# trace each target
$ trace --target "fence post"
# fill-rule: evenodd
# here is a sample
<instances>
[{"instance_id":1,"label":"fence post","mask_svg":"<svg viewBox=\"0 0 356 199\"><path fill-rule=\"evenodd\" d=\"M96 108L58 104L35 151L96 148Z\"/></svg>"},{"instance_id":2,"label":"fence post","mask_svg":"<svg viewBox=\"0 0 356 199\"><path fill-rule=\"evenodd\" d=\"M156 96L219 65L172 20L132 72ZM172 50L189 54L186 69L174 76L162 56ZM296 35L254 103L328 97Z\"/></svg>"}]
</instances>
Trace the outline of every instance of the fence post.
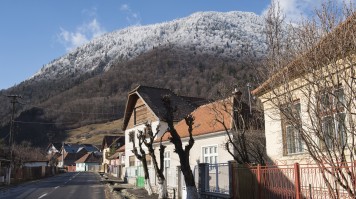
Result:
<instances>
[{"instance_id":1,"label":"fence post","mask_svg":"<svg viewBox=\"0 0 356 199\"><path fill-rule=\"evenodd\" d=\"M295 182L295 189L296 199L301 199L301 195L300 191L301 193L300 177L300 168L299 163L295 163L294 166Z\"/></svg>"},{"instance_id":2,"label":"fence post","mask_svg":"<svg viewBox=\"0 0 356 199\"><path fill-rule=\"evenodd\" d=\"M234 160L230 161L228 161L229 169L229 194L232 199L237 199L238 197L238 192L239 186L238 188L237 173L237 162Z\"/></svg>"},{"instance_id":3,"label":"fence post","mask_svg":"<svg viewBox=\"0 0 356 199\"><path fill-rule=\"evenodd\" d=\"M209 184L206 182L208 182L209 174L209 164L207 163L199 163L198 167L199 175L199 182L198 186L199 188L199 192L202 193L206 192L207 188Z\"/></svg>"},{"instance_id":4,"label":"fence post","mask_svg":"<svg viewBox=\"0 0 356 199\"><path fill-rule=\"evenodd\" d=\"M356 186L356 160L354 160L351 171L352 171L352 179L351 177L353 184L352 182L353 188L352 189L355 194Z\"/></svg>"},{"instance_id":5,"label":"fence post","mask_svg":"<svg viewBox=\"0 0 356 199\"><path fill-rule=\"evenodd\" d=\"M258 189L258 198L261 199L262 199L261 188L262 187L261 184L261 166L259 163L257 166L257 175Z\"/></svg>"}]
</instances>

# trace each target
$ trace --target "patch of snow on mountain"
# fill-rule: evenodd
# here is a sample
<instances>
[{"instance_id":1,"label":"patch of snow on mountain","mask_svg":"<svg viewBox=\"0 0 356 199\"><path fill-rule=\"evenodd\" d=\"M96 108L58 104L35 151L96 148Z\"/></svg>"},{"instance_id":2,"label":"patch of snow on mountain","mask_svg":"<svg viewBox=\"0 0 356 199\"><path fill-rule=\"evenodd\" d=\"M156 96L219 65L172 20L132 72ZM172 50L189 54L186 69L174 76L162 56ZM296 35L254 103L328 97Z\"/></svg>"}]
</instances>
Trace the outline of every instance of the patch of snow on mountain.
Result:
<instances>
[{"instance_id":1,"label":"patch of snow on mountain","mask_svg":"<svg viewBox=\"0 0 356 199\"><path fill-rule=\"evenodd\" d=\"M103 35L94 39L90 42L55 60L47 64L29 80L55 79L72 76L78 76L82 74L96 70L103 71L107 70L115 63L133 58L156 47L172 45L188 49L192 51L206 53L219 53L223 56L232 57L239 57L247 47L252 47L256 56L263 55L266 48L263 33L263 18L253 13L233 11L224 13L216 12L199 12L185 18L175 20L168 22L144 26L140 26L130 27Z\"/></svg>"}]
</instances>

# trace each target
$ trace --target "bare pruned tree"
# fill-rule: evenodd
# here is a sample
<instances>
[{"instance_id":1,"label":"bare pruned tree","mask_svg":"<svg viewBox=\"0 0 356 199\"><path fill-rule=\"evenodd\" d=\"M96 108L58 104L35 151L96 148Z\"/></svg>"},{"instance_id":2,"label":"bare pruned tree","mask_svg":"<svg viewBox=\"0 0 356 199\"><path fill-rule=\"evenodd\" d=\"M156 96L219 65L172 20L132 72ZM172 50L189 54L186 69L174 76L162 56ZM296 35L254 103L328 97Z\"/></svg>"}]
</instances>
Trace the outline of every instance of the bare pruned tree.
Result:
<instances>
[{"instance_id":1,"label":"bare pruned tree","mask_svg":"<svg viewBox=\"0 0 356 199\"><path fill-rule=\"evenodd\" d=\"M137 134L138 145L139 151L138 151L136 146L135 132L133 131L129 133L130 139L131 140L132 140L133 145L133 149L132 151L138 160L140 160L142 163L144 174L145 184L145 188L150 196L153 192L151 184L149 175L147 162L146 157L146 153L142 146L145 141L145 137L142 131L138 131L140 132Z\"/></svg>"},{"instance_id":2,"label":"bare pruned tree","mask_svg":"<svg viewBox=\"0 0 356 199\"><path fill-rule=\"evenodd\" d=\"M187 199L197 199L198 195L194 177L192 170L190 166L190 162L189 157L190 151L194 144L193 131L194 117L191 115L186 116L185 121L187 125L188 129L187 130L189 134L189 139L188 144L183 147L182 141L180 135L176 130L174 126L174 112L177 111L176 107L173 107L171 103L170 96L164 96L162 100L166 109L165 121L167 122L168 127L167 131L170 135L169 139L172 144L174 144L175 148L174 152L178 154L181 166L181 170L183 174L186 185L187 195Z\"/></svg>"},{"instance_id":3,"label":"bare pruned tree","mask_svg":"<svg viewBox=\"0 0 356 199\"><path fill-rule=\"evenodd\" d=\"M168 196L167 187L167 183L166 179L164 175L164 153L166 146L162 145L162 140L163 134L160 141L159 150L159 159L160 161L158 165L157 159L153 145L158 136L160 132L159 129L159 125L157 126L155 134L152 130L152 125L147 123L146 126L145 130L140 132L140 136L142 137L144 141L143 141L148 150L149 154L151 157L152 161L155 171L156 176L158 180L158 186L159 184L158 190L159 198L167 198Z\"/></svg>"}]
</instances>

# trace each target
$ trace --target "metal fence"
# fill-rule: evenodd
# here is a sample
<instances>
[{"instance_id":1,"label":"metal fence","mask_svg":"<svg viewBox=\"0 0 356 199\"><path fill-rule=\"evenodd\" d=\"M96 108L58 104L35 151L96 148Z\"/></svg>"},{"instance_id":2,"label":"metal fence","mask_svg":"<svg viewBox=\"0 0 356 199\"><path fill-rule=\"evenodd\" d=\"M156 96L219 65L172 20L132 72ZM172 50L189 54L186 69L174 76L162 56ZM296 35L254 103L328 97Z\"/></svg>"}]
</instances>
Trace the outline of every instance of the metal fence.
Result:
<instances>
[{"instance_id":1,"label":"metal fence","mask_svg":"<svg viewBox=\"0 0 356 199\"><path fill-rule=\"evenodd\" d=\"M167 183L167 187L170 188L176 188L177 186L177 169L175 168L165 168L164 173L164 175L166 179ZM158 182L157 179L155 171L153 167L149 167L148 169L151 185L157 185Z\"/></svg>"},{"instance_id":2,"label":"metal fence","mask_svg":"<svg viewBox=\"0 0 356 199\"><path fill-rule=\"evenodd\" d=\"M230 189L230 167L228 163L216 164L212 164L202 163L194 168L194 175L197 188L198 186L199 193L201 198L216 198L214 199L223 198L231 198Z\"/></svg>"},{"instance_id":3,"label":"metal fence","mask_svg":"<svg viewBox=\"0 0 356 199\"><path fill-rule=\"evenodd\" d=\"M332 192L338 198L351 198L345 189L338 185L336 179L332 173L321 171L327 169L330 171L336 170L344 172L345 180L352 184L355 180L355 177L352 178L349 176L355 176L354 170L355 164L345 163L338 167L327 167L321 168L316 165L300 165L297 163L292 165L281 165L259 166L251 167L242 165L232 164L232 177L231 181L232 185L232 190L231 194L233 198L245 198L268 199L283 198L294 199L309 198L318 199L331 198L328 186L332 188ZM327 186L325 179L332 183Z\"/></svg>"}]
</instances>

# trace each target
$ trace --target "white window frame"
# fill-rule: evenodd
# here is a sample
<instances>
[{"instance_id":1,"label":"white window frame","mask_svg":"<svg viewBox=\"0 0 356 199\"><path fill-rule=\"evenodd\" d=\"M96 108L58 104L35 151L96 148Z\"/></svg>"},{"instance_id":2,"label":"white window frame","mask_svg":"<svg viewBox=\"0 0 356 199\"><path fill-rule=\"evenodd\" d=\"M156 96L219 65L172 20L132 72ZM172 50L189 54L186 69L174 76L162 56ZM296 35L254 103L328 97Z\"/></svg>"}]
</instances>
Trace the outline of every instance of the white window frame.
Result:
<instances>
[{"instance_id":1,"label":"white window frame","mask_svg":"<svg viewBox=\"0 0 356 199\"><path fill-rule=\"evenodd\" d=\"M214 164L218 164L218 145L214 144L216 145L212 145L202 146L202 162L205 163Z\"/></svg>"},{"instance_id":2,"label":"white window frame","mask_svg":"<svg viewBox=\"0 0 356 199\"><path fill-rule=\"evenodd\" d=\"M170 151L165 151L164 154L164 168L170 168L171 164L171 155Z\"/></svg>"}]
</instances>

